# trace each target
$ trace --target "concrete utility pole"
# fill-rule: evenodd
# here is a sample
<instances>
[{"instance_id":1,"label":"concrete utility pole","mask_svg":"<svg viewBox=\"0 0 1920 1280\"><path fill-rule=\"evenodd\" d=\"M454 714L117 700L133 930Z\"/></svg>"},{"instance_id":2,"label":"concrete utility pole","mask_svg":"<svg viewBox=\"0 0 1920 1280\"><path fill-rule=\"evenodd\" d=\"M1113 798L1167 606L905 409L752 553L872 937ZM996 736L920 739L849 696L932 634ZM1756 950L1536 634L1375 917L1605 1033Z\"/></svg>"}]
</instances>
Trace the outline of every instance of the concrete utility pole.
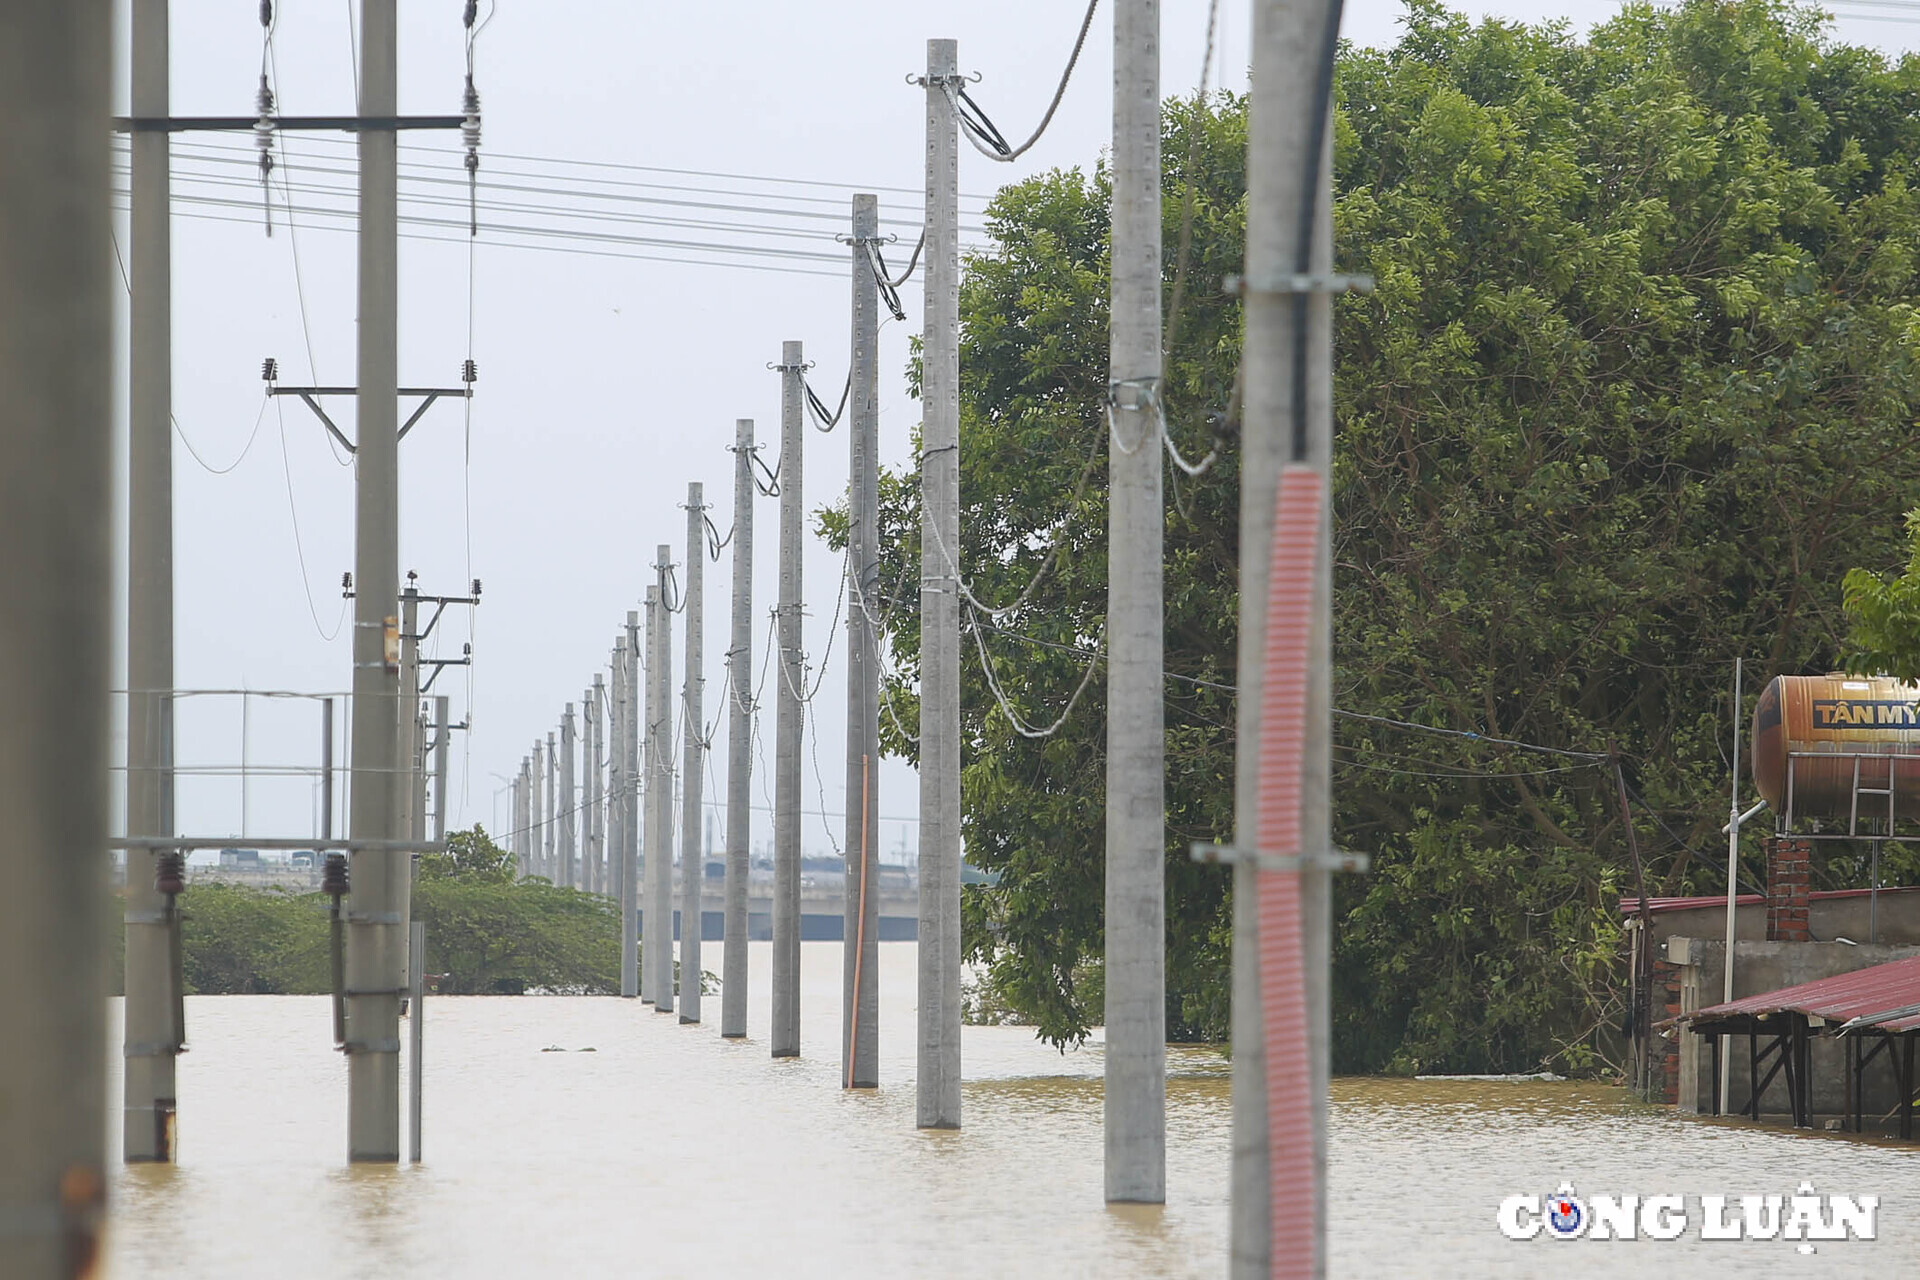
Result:
<instances>
[{"instance_id":1,"label":"concrete utility pole","mask_svg":"<svg viewBox=\"0 0 1920 1280\"><path fill-rule=\"evenodd\" d=\"M1105 831L1105 1197L1110 1202L1162 1203L1165 1199L1165 870L1162 552L1163 534L1162 457L1158 403L1161 371L1160 0L1115 0L1114 15L1113 181L1111 243L1109 506L1108 708Z\"/></svg>"},{"instance_id":2,"label":"concrete utility pole","mask_svg":"<svg viewBox=\"0 0 1920 1280\"><path fill-rule=\"evenodd\" d=\"M608 683L607 783L606 801L607 823L606 855L608 896L617 904L624 901L624 884L620 852L623 848L622 823L623 819L622 794L624 771L622 751L625 738L624 633L616 635L616 642L610 656L610 677Z\"/></svg>"},{"instance_id":3,"label":"concrete utility pole","mask_svg":"<svg viewBox=\"0 0 1920 1280\"><path fill-rule=\"evenodd\" d=\"M751 738L752 690L752 631L753 505L756 487L753 478L754 420L736 420L731 623L729 697L728 777L721 1033L726 1038L745 1038L747 1031L749 928Z\"/></svg>"},{"instance_id":4,"label":"concrete utility pole","mask_svg":"<svg viewBox=\"0 0 1920 1280\"><path fill-rule=\"evenodd\" d=\"M526 872L528 827L531 807L529 793L530 762L524 758L512 784L511 820L512 828L508 847L514 858L516 876L524 876Z\"/></svg>"},{"instance_id":5,"label":"concrete utility pole","mask_svg":"<svg viewBox=\"0 0 1920 1280\"><path fill-rule=\"evenodd\" d=\"M960 913L961 832L959 682L960 648L958 578L959 532L958 283L958 125L948 89L958 75L956 41L937 39L927 42L925 263L923 351L922 512L920 787L921 838L919 855L917 1125L923 1128L959 1128L961 1120Z\"/></svg>"},{"instance_id":6,"label":"concrete utility pole","mask_svg":"<svg viewBox=\"0 0 1920 1280\"><path fill-rule=\"evenodd\" d=\"M639 645L639 615L631 610L627 614L622 649L622 679L624 691L624 714L621 732L623 767L620 801L622 809L622 837L619 852L623 869L621 880L622 925L621 946L621 996L631 999L639 994L638 929L638 789L640 762L638 727L641 716Z\"/></svg>"},{"instance_id":7,"label":"concrete utility pole","mask_svg":"<svg viewBox=\"0 0 1920 1280\"><path fill-rule=\"evenodd\" d=\"M682 853L682 889L680 965L680 1022L685 1024L701 1022L701 945L705 855L701 832L703 813L703 775L707 744L704 740L704 623L705 507L703 483L691 482L687 492L687 560L684 593L686 671L682 699L684 722L681 847Z\"/></svg>"},{"instance_id":8,"label":"concrete utility pole","mask_svg":"<svg viewBox=\"0 0 1920 1280\"><path fill-rule=\"evenodd\" d=\"M561 882L565 887L576 888L584 887L575 867L577 816L574 779L575 737L573 703L565 706L561 724L558 804Z\"/></svg>"},{"instance_id":9,"label":"concrete utility pole","mask_svg":"<svg viewBox=\"0 0 1920 1280\"><path fill-rule=\"evenodd\" d=\"M844 1087L878 1087L878 784L879 743L878 662L874 596L879 578L877 462L878 446L878 401L877 394L878 288L871 256L879 237L877 198L870 193L852 196L851 261L852 342L849 399L849 536L848 549L846 795L843 967L842 1082Z\"/></svg>"},{"instance_id":10,"label":"concrete utility pole","mask_svg":"<svg viewBox=\"0 0 1920 1280\"><path fill-rule=\"evenodd\" d=\"M555 734L549 730L545 740L546 794L546 828L544 834L544 857L547 877L554 885L563 885L567 882L561 878L558 843L559 811L561 807L558 788L557 744Z\"/></svg>"},{"instance_id":11,"label":"concrete utility pole","mask_svg":"<svg viewBox=\"0 0 1920 1280\"><path fill-rule=\"evenodd\" d=\"M644 594L643 735L643 762L641 883L642 905L640 924L641 967L640 982L643 1003L655 1003L655 985L661 970L654 951L660 930L662 903L657 894L656 859L659 825L658 818L659 792L655 777L659 750L656 730L660 712L657 680L659 634L661 629L660 588L657 582L647 587Z\"/></svg>"},{"instance_id":12,"label":"concrete utility pole","mask_svg":"<svg viewBox=\"0 0 1920 1280\"><path fill-rule=\"evenodd\" d=\"M1331 297L1323 286L1305 299L1307 350L1304 370L1294 363L1297 295L1285 287L1300 270L1302 206L1315 202L1306 275L1328 277L1332 266L1329 127L1313 133L1323 105L1326 7L1316 0L1257 0L1253 8L1245 313L1245 377L1239 541L1241 549L1236 737L1235 845L1251 850L1262 820L1258 807L1262 714L1269 566L1280 472L1294 457L1295 378L1305 378L1305 464L1321 472L1323 496L1331 443ZM1271 1162L1302 1155L1274 1152L1269 1143L1266 1038L1262 1010L1258 871L1253 860L1235 861L1232 1000L1233 1084L1230 1275L1250 1280L1272 1274L1274 1264ZM1296 1224L1311 1274L1325 1274L1325 1148L1329 1020L1330 891L1328 871L1300 872L1314 1187L1312 1221ZM1330 849L1331 635L1330 509L1323 499L1310 616L1300 823L1300 847L1311 854ZM1311 181L1308 170L1318 142L1319 160Z\"/></svg>"},{"instance_id":13,"label":"concrete utility pole","mask_svg":"<svg viewBox=\"0 0 1920 1280\"><path fill-rule=\"evenodd\" d=\"M532 751L532 791L533 801L529 835L531 874L551 877L551 870L544 855L544 833L546 829L546 767L542 742L536 738Z\"/></svg>"},{"instance_id":14,"label":"concrete utility pole","mask_svg":"<svg viewBox=\"0 0 1920 1280\"><path fill-rule=\"evenodd\" d=\"M397 721L402 712L396 657L388 651L398 623L391 613L398 596L397 164L396 131L389 125L358 130L359 178L356 520L350 837L354 842L391 841L395 836L402 762ZM347 982L347 998L350 1160L397 1162L400 1157L398 1020L406 937L403 927L410 859L384 847L359 847L350 853L351 909L346 930ZM360 115L390 121L397 115L397 0L365 0L361 10Z\"/></svg>"},{"instance_id":15,"label":"concrete utility pole","mask_svg":"<svg viewBox=\"0 0 1920 1280\"><path fill-rule=\"evenodd\" d=\"M584 801L586 806L588 862L590 873L589 891L599 894L607 893L606 870L604 852L605 842L603 794L602 713L604 694L604 679L596 673L592 686L586 693L586 740L583 762L587 772Z\"/></svg>"},{"instance_id":16,"label":"concrete utility pole","mask_svg":"<svg viewBox=\"0 0 1920 1280\"><path fill-rule=\"evenodd\" d=\"M106 945L109 684L112 468L112 311L110 303L108 150L103 144L109 101L111 8L101 0L0 5L0 222L0 495L0 790L0 862L9 880L0 904L0 1022L9 1037L0 1068L0 1268L16 1280L63 1280L92 1270L104 1206Z\"/></svg>"},{"instance_id":17,"label":"concrete utility pole","mask_svg":"<svg viewBox=\"0 0 1920 1280\"><path fill-rule=\"evenodd\" d=\"M170 134L155 131L132 133L129 463L126 829L129 836L177 835L172 826L174 658L172 472L171 455ZM175 996L166 898L155 885L160 852L138 848L126 854L123 1155L128 1162L173 1160L175 1142L177 1045L173 1023ZM137 117L169 115L169 0L135 0L132 6L132 112Z\"/></svg>"},{"instance_id":18,"label":"concrete utility pole","mask_svg":"<svg viewBox=\"0 0 1920 1280\"><path fill-rule=\"evenodd\" d=\"M779 582L776 665L779 673L776 686L774 864L771 1052L774 1057L798 1056L800 1047L801 813L803 700L802 628L803 447L804 356L802 342L786 341L782 352L782 426L778 528Z\"/></svg>"},{"instance_id":19,"label":"concrete utility pole","mask_svg":"<svg viewBox=\"0 0 1920 1280\"><path fill-rule=\"evenodd\" d=\"M652 665L654 714L650 718L651 783L654 823L649 853L654 902L658 911L658 928L648 924L648 968L655 973L655 1012L668 1013L674 1010L675 986L673 976L673 895L672 891L674 766L671 757L673 734L673 701L670 681L671 663L671 616L667 580L671 565L671 546L657 545L654 656Z\"/></svg>"}]
</instances>

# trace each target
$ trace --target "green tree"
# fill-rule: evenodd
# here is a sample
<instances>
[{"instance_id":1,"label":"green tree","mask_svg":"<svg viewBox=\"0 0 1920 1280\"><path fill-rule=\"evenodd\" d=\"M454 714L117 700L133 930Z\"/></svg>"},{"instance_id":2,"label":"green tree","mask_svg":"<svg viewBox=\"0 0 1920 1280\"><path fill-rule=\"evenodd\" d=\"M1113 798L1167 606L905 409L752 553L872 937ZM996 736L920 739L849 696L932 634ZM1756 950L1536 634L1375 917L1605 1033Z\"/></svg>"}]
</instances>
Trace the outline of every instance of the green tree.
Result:
<instances>
[{"instance_id":1,"label":"green tree","mask_svg":"<svg viewBox=\"0 0 1920 1280\"><path fill-rule=\"evenodd\" d=\"M1339 885L1335 1060L1345 1070L1584 1066L1609 1048L1619 895L1634 883L1609 773L1587 760L1511 748L1488 738L1621 754L1651 892L1720 886L1711 862L1726 786L1727 679L1734 655L1764 655L1772 671L1825 670L1843 643L1836 581L1847 566L1869 562L1920 489L1914 294L1920 215L1908 183L1920 146L1920 64L1829 42L1816 12L1776 4L1691 2L1669 9L1632 5L1579 41L1563 27L1471 21L1417 2L1395 48L1342 52L1335 126L1336 242L1340 267L1374 275L1376 293L1339 300L1336 315L1336 703L1349 713L1336 727L1336 839L1374 855L1374 874ZM962 296L962 570L982 601L1009 604L1045 569L1038 587L976 642L1026 719L1048 723L1076 688L1104 616L1107 177L1100 166L1048 174L1001 190L988 211L991 246L969 256ZM1245 102L1219 95L1166 108L1166 279L1180 275L1181 224L1191 181L1192 233L1164 388L1171 432L1188 457L1221 447L1203 478L1170 475L1167 538L1169 1030L1175 1036L1225 1033L1228 880L1186 860L1189 841L1230 836L1238 484L1228 406L1239 356L1239 306L1218 284L1243 260ZM1100 674L1059 734L1036 742L1012 732L968 638L963 739L967 857L999 880L966 890L966 946L997 998L1064 1043L1098 1022L1104 744ZM890 596L913 599L919 515L907 476L882 485ZM916 621L907 605L889 611L897 721L912 726ZM914 746L887 717L888 749L911 756ZM1382 721L1481 735L1442 737Z\"/></svg>"}]
</instances>

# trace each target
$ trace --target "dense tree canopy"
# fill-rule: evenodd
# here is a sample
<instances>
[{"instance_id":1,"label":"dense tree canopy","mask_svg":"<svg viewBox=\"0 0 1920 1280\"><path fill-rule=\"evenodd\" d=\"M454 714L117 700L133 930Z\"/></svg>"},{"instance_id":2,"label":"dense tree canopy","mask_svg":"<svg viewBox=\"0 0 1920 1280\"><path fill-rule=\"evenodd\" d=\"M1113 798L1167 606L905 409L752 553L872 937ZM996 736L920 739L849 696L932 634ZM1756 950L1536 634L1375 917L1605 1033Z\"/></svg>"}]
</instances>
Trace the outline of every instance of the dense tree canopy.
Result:
<instances>
[{"instance_id":1,"label":"dense tree canopy","mask_svg":"<svg viewBox=\"0 0 1920 1280\"><path fill-rule=\"evenodd\" d=\"M1900 515L1920 497L1915 290L1920 208L1909 186L1920 151L1920 64L1830 42L1816 13L1763 2L1630 6L1580 40L1561 27L1472 22L1426 2L1412 5L1397 46L1341 54L1335 155L1337 264L1379 283L1336 309L1336 704L1349 713L1621 757L1652 892L1721 887L1710 857L1725 807L1731 660L1785 672L1827 669L1842 651L1841 574L1901 560ZM1027 720L1049 723L1078 684L1104 616L1107 176L1097 164L1006 187L990 207L991 246L969 258L962 299L962 569L982 602L1020 605L967 640L964 735L967 857L999 878L966 891L966 946L1000 999L1064 1042L1100 1020L1103 724L1101 671L1058 735L1035 741L1014 733L983 678L982 655ZM1374 873L1339 886L1335 1058L1340 1069L1493 1069L1586 1064L1605 1049L1620 894L1634 882L1610 771L1587 761L1347 717L1336 722L1336 840L1373 854ZM1239 308L1219 283L1242 262L1245 102L1223 95L1166 109L1166 279L1185 273L1165 389L1172 432L1186 453L1221 452L1197 482L1173 474L1167 522L1169 1028L1177 1035L1224 1035L1229 918L1226 877L1185 857L1190 840L1231 837L1237 474L1228 405L1239 355ZM884 487L892 594L910 601L918 566L913 488L895 476ZM915 622L904 605L888 616L895 657L889 748L911 755Z\"/></svg>"}]
</instances>

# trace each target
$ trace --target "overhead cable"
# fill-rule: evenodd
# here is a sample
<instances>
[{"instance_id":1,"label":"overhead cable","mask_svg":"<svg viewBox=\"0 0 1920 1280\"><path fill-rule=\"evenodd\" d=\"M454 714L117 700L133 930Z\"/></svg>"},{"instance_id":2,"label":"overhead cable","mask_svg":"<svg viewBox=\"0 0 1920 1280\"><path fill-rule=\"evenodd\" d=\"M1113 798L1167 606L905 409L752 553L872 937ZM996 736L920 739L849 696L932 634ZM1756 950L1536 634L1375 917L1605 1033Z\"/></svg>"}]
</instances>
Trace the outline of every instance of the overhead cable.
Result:
<instances>
[{"instance_id":1,"label":"overhead cable","mask_svg":"<svg viewBox=\"0 0 1920 1280\"><path fill-rule=\"evenodd\" d=\"M961 127L961 132L977 150L990 159L1001 162L1012 162L1031 148L1045 132L1059 107L1085 43L1099 0L1090 1L1071 54L1049 106L1033 134L1017 147L1011 147L998 129L966 92L964 81L957 77L946 80L942 86L952 102Z\"/></svg>"}]
</instances>

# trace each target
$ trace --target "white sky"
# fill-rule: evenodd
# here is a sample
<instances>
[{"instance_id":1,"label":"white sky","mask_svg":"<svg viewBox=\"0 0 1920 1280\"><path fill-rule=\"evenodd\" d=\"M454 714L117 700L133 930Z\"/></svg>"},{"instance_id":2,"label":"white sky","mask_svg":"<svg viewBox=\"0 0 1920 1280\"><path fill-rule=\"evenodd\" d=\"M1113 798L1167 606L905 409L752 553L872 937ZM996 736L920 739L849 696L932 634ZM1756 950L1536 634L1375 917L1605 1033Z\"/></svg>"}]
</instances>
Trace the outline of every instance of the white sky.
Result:
<instances>
[{"instance_id":1,"label":"white sky","mask_svg":"<svg viewBox=\"0 0 1920 1280\"><path fill-rule=\"evenodd\" d=\"M453 825L506 826L505 780L604 666L616 630L649 581L654 544L683 542L685 483L702 480L720 528L731 521L733 419L753 416L771 461L779 434L777 360L782 339L805 340L822 396L833 402L846 366L846 276L817 276L503 247L484 234L473 255L472 351L480 369L467 468L459 404L438 404L402 445L402 571L417 569L423 592L459 593L472 572L486 587L475 625L471 734L454 741ZM971 92L1016 143L1027 135L1049 98L1084 10L1079 0L661 3L501 0L477 50L485 173L510 167L507 155L677 168L881 189L883 214L916 221L923 177L923 93L902 78L923 69L927 36L957 38L962 68L985 76ZM340 574L352 566L352 483L303 405L284 399L286 468L274 409L236 469L212 477L175 441L178 686L341 691L350 683L346 630L322 640L341 620ZM311 221L297 239L313 362L309 363L285 218L268 239L246 186L233 189L253 210L183 205L174 224L174 413L206 461L224 467L241 452L261 406L260 360L277 356L285 383L354 381L354 240ZM254 3L175 0L171 24L174 113L251 115L262 50ZM468 245L402 238L401 383L453 384L468 345ZM1016 165L994 165L963 145L961 190L974 196L1053 166L1090 166L1110 136L1111 29L1105 5L1051 132ZM283 0L275 42L281 112L350 115L355 101L347 0ZM400 99L403 113L457 114L464 71L458 1L402 0ZM921 302L917 281L903 290L909 321L882 329L882 459L901 465L918 415L902 377ZM806 764L806 808L841 808L844 685L838 645L816 705L821 783ZM293 764L317 760L317 717L308 705L258 703L247 733L249 759ZM1199 81L1206 0L1163 0L1163 91L1171 97ZM235 764L242 748L238 706L182 709L180 761ZM261 781L250 790L250 834L304 836L313 830L309 783ZM239 831L239 789L230 782L182 782L180 824L192 834ZM719 712L731 551L707 571L707 715ZM818 543L807 550L808 651L824 649L840 562ZM845 489L846 435L807 433L809 510ZM756 670L775 587L774 501L757 507ZM1391 43L1402 9L1388 0L1351 0L1344 31L1360 44ZM1249 7L1222 4L1218 67L1244 88ZM1585 27L1613 5L1514 2L1466 8L1529 21L1563 15ZM295 135L284 159L295 179L325 163L347 168L350 148ZM913 771L889 761L879 777L882 818L918 811ZM1847 18L1837 28L1850 41L1904 49L1907 25ZM797 196L842 198L848 189L621 176ZM468 711L467 681L454 669L440 682L459 718ZM440 628L444 655L467 638L464 611L452 611ZM910 824L882 820L882 849L915 844ZM123 5L116 111L126 111L126 18ZM808 852L830 849L820 818L804 823ZM837 252L826 223L798 248ZM683 229L639 233L694 240L722 233ZM723 727L710 776L724 787ZM755 845L770 835L770 815L756 813ZM351 434L351 401L331 405ZM306 564L296 555L289 486ZM124 311L118 404L124 404Z\"/></svg>"}]
</instances>

